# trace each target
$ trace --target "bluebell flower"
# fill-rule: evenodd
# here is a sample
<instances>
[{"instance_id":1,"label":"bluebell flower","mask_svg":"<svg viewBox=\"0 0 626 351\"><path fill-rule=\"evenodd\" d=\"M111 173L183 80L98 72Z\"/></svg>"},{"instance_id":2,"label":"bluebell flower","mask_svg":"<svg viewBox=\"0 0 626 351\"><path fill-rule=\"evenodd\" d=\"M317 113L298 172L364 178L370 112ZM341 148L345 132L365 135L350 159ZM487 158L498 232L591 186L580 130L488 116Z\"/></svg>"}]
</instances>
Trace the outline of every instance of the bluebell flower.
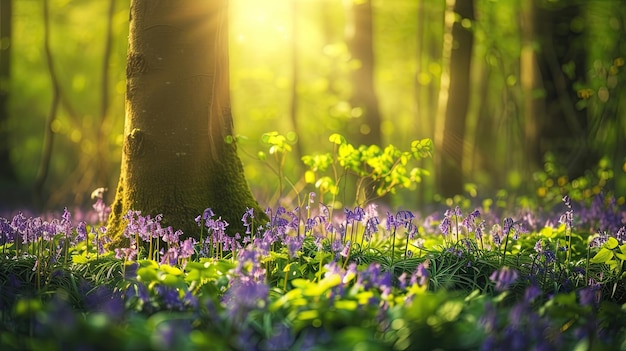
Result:
<instances>
[{"instance_id":1,"label":"bluebell flower","mask_svg":"<svg viewBox=\"0 0 626 351\"><path fill-rule=\"evenodd\" d=\"M543 251L543 243L541 239L535 243L534 248L535 252L540 253L544 252Z\"/></svg>"},{"instance_id":2,"label":"bluebell flower","mask_svg":"<svg viewBox=\"0 0 626 351\"><path fill-rule=\"evenodd\" d=\"M446 236L451 233L450 232L451 222L449 217L447 216L446 215L440 223L439 228L441 232L444 236Z\"/></svg>"},{"instance_id":3,"label":"bluebell flower","mask_svg":"<svg viewBox=\"0 0 626 351\"><path fill-rule=\"evenodd\" d=\"M264 281L258 281L245 277L238 277L231 279L231 283L223 298L223 302L230 317L236 325L245 321L246 317L250 311L265 308L267 303L269 288Z\"/></svg>"},{"instance_id":4,"label":"bluebell flower","mask_svg":"<svg viewBox=\"0 0 626 351\"><path fill-rule=\"evenodd\" d=\"M245 234L251 234L251 228L253 224L254 214L254 209L252 208L246 208L246 210L242 218L243 225L247 228L246 229Z\"/></svg>"},{"instance_id":5,"label":"bluebell flower","mask_svg":"<svg viewBox=\"0 0 626 351\"><path fill-rule=\"evenodd\" d=\"M3 218L0 218L0 245L2 245L13 242L14 240L14 233L15 231L7 219Z\"/></svg>"},{"instance_id":6,"label":"bluebell flower","mask_svg":"<svg viewBox=\"0 0 626 351\"><path fill-rule=\"evenodd\" d=\"M626 226L622 226L617 232L615 236L615 237L618 241L620 245L625 243L626 241Z\"/></svg>"},{"instance_id":7,"label":"bluebell flower","mask_svg":"<svg viewBox=\"0 0 626 351\"><path fill-rule=\"evenodd\" d=\"M194 244L195 245L196 244L196 240L195 239L190 237L190 238L185 239L181 244L179 257L183 259L185 259L189 258L194 254L195 250Z\"/></svg>"},{"instance_id":8,"label":"bluebell flower","mask_svg":"<svg viewBox=\"0 0 626 351\"><path fill-rule=\"evenodd\" d=\"M287 247L290 259L296 257L296 253L301 250L303 244L304 238L301 236L287 236L284 242Z\"/></svg>"},{"instance_id":9,"label":"bluebell flower","mask_svg":"<svg viewBox=\"0 0 626 351\"><path fill-rule=\"evenodd\" d=\"M496 284L494 289L497 291L504 291L508 289L510 285L512 285L518 278L519 274L516 270L511 268L507 266L503 266L498 270L496 270L491 274L490 279L492 281Z\"/></svg>"},{"instance_id":10,"label":"bluebell flower","mask_svg":"<svg viewBox=\"0 0 626 351\"><path fill-rule=\"evenodd\" d=\"M492 240L496 246L500 246L501 244L502 233L501 228L499 224L494 224L490 232L492 237Z\"/></svg>"},{"instance_id":11,"label":"bluebell flower","mask_svg":"<svg viewBox=\"0 0 626 351\"><path fill-rule=\"evenodd\" d=\"M77 235L76 236L72 244L76 244L87 239L86 223L84 221L80 221L82 222L79 222L76 228Z\"/></svg>"},{"instance_id":12,"label":"bluebell flower","mask_svg":"<svg viewBox=\"0 0 626 351\"><path fill-rule=\"evenodd\" d=\"M341 251L340 250L340 255L344 257L348 257L350 250L351 245L351 241L349 240L348 240Z\"/></svg>"},{"instance_id":13,"label":"bluebell flower","mask_svg":"<svg viewBox=\"0 0 626 351\"><path fill-rule=\"evenodd\" d=\"M161 259L160 264L171 265L169 266L174 266L177 264L179 252L177 247L171 247L165 252L164 253L161 249Z\"/></svg>"},{"instance_id":14,"label":"bluebell flower","mask_svg":"<svg viewBox=\"0 0 626 351\"><path fill-rule=\"evenodd\" d=\"M429 274L430 275L428 270L429 266L429 260L427 260L419 264L414 272L411 276L410 283L412 284L416 284L420 286L425 286L428 282L429 278Z\"/></svg>"},{"instance_id":15,"label":"bluebell flower","mask_svg":"<svg viewBox=\"0 0 626 351\"><path fill-rule=\"evenodd\" d=\"M261 345L262 349L268 351L289 350L293 345L295 341L295 337L292 332L292 328L288 327L284 323L280 323L273 326L273 332L268 339L263 341Z\"/></svg>"},{"instance_id":16,"label":"bluebell flower","mask_svg":"<svg viewBox=\"0 0 626 351\"><path fill-rule=\"evenodd\" d=\"M504 218L503 231L504 236L508 235L513 227L514 222L512 218L508 217Z\"/></svg>"}]
</instances>

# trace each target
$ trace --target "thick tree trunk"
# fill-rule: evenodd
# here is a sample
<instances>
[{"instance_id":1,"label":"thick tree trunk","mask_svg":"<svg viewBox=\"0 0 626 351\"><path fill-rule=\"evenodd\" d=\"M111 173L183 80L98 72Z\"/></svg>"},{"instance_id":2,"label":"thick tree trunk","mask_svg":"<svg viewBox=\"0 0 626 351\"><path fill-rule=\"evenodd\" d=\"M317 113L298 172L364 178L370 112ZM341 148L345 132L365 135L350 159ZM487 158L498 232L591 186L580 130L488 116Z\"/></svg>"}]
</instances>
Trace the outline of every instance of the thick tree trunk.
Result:
<instances>
[{"instance_id":1,"label":"thick tree trunk","mask_svg":"<svg viewBox=\"0 0 626 351\"><path fill-rule=\"evenodd\" d=\"M263 216L249 189L233 142L226 142L226 138L232 134L232 118L230 106L228 58L228 0L196 1L173 1L133 0L131 4L127 80L125 133L120 178L108 230L115 238L114 245L124 242L121 234L126 224L122 218L129 210L139 210L144 214L163 214L163 224L184 230L185 236L197 237L200 231L194 219L208 207L228 222L231 234L244 229L240 220L247 207L255 207L256 219Z\"/></svg>"},{"instance_id":2,"label":"thick tree trunk","mask_svg":"<svg viewBox=\"0 0 626 351\"><path fill-rule=\"evenodd\" d=\"M452 25L450 39L444 41L443 58L448 57L449 66L448 71L443 73L440 91L438 116L435 137L436 148L435 157L436 175L438 182L437 187L439 194L448 197L463 193L463 158L465 138L466 118L469 102L470 67L473 43L473 33L462 25L467 20L474 21L474 0L462 0L452 1L448 0L449 5L454 4L453 11L461 17L462 21L455 21ZM447 23L448 29L451 23ZM450 33L450 28L446 32Z\"/></svg>"}]
</instances>

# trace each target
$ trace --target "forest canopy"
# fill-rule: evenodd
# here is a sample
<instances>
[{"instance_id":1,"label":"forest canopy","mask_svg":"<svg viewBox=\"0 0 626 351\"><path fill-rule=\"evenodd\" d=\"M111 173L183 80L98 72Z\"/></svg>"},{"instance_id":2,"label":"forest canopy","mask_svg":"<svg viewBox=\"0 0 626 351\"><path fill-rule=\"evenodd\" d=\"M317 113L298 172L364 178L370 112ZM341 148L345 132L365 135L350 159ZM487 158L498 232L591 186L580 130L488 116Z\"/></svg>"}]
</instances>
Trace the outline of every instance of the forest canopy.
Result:
<instances>
[{"instance_id":1,"label":"forest canopy","mask_svg":"<svg viewBox=\"0 0 626 351\"><path fill-rule=\"evenodd\" d=\"M626 10L619 1L513 0L428 1L424 0L368 1L298 0L230 1L230 84L236 139L248 182L262 205L282 196L297 197L287 185L279 193L268 166L275 168L274 159L259 157L259 153L268 154L267 135L277 131L291 147L284 163L284 177L300 191L315 190L300 180L306 169L301 156L332 151L329 136L338 132L354 144L394 145L401 149L409 149L411 141L431 138L435 141L434 158L421 160L420 167L431 171L411 192L400 192L388 201L410 208L449 196L449 189L466 196L492 196L505 188L508 194L544 196L548 188L583 178L604 186L609 185L619 194L626 194L626 123L624 73L626 54ZM114 188L118 178L123 133L129 9L129 0L94 1L78 0L2 0L0 56L0 180L1 210L27 204L50 208L87 204L92 190L98 187ZM443 168L439 163L451 162L450 168Z\"/></svg>"}]
</instances>

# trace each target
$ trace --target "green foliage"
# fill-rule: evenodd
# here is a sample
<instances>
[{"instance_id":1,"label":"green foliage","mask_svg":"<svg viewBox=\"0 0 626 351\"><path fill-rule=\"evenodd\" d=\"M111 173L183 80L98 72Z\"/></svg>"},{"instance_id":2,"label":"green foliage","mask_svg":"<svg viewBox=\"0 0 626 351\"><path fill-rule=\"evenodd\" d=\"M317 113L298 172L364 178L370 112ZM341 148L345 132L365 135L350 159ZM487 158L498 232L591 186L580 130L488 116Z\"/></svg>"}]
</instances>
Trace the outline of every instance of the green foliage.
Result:
<instances>
[{"instance_id":1,"label":"green foliage","mask_svg":"<svg viewBox=\"0 0 626 351\"><path fill-rule=\"evenodd\" d=\"M414 162L423 158L432 156L433 145L431 139L416 140L411 143L411 151L403 151L392 145L382 148L377 145L363 145L356 147L349 143L342 135L336 133L329 136L329 141L333 146L333 152L303 156L302 161L308 168L305 174L305 181L310 184L314 184L324 200L326 194L331 195L331 203L334 203L342 182L347 182L347 177L355 176L357 186L355 203L361 205L388 194L395 194L398 189L416 189L415 184L421 182L423 174L428 176L429 172L415 165Z\"/></svg>"}]
</instances>

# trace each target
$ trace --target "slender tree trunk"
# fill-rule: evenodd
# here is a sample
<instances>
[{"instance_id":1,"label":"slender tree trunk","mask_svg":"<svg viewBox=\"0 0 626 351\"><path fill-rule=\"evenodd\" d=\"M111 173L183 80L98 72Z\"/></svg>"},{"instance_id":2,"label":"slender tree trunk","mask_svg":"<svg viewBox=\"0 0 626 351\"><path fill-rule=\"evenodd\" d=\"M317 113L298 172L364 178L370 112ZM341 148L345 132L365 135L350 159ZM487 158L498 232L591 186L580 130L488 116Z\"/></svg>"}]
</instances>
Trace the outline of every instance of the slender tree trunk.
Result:
<instances>
[{"instance_id":1,"label":"slender tree trunk","mask_svg":"<svg viewBox=\"0 0 626 351\"><path fill-rule=\"evenodd\" d=\"M49 113L47 117L44 130L42 156L37 174L34 183L34 199L35 205L41 208L44 206L44 185L48 176L50 164L53 152L54 138L55 134L52 130L52 123L56 117L61 101L61 90L60 85L53 60L50 41L50 7L49 0L44 0L44 11L43 15L44 23L44 50L49 73L52 85L52 100Z\"/></svg>"},{"instance_id":2,"label":"slender tree trunk","mask_svg":"<svg viewBox=\"0 0 626 351\"><path fill-rule=\"evenodd\" d=\"M115 4L116 0L109 0L109 4L107 16L107 25L101 72L101 77L102 81L101 86L100 117L97 135L97 154L96 167L97 165L96 180L99 186L108 184L110 170L108 152L109 154L108 130L106 120L108 118L110 85L109 84L109 70L112 52L113 32L113 19L115 11Z\"/></svg>"},{"instance_id":3,"label":"slender tree trunk","mask_svg":"<svg viewBox=\"0 0 626 351\"><path fill-rule=\"evenodd\" d=\"M296 159L300 160L303 154L301 137L304 135L300 130L300 125L298 119L298 109L299 101L298 86L300 81L298 67L299 60L298 39L299 35L298 26L298 0L292 0L292 17L291 21L292 31L292 40L291 44L292 58L292 75L291 98L290 115L294 131L299 138L296 142L294 150Z\"/></svg>"},{"instance_id":4,"label":"slender tree trunk","mask_svg":"<svg viewBox=\"0 0 626 351\"><path fill-rule=\"evenodd\" d=\"M352 23L348 31L348 46L353 58L360 62L360 66L352 72L352 87L353 91L351 101L352 108L359 108L363 111L358 126L350 135L354 136L356 140L349 140L354 144L382 144L382 139L380 127L381 119L378 101L375 91L374 84L374 65L373 34L373 21L371 0L367 0L357 3L352 3Z\"/></svg>"},{"instance_id":5,"label":"slender tree trunk","mask_svg":"<svg viewBox=\"0 0 626 351\"><path fill-rule=\"evenodd\" d=\"M12 0L0 0L0 163L3 167L0 167L0 184L5 182L10 183L14 183L17 181L16 176L11 160L10 155L9 132L7 123L9 118L8 104L10 77L10 69L12 37Z\"/></svg>"},{"instance_id":6,"label":"slender tree trunk","mask_svg":"<svg viewBox=\"0 0 626 351\"><path fill-rule=\"evenodd\" d=\"M540 145L539 131L541 130L541 120L545 113L543 102L538 93L542 88L541 76L537 62L537 55L535 49L536 45L535 12L535 8L532 1L523 1L521 5L521 19L520 23L522 44L520 62L520 73L522 93L523 112L524 157L526 166L525 169L525 178L529 179L533 172L541 168L543 157Z\"/></svg>"},{"instance_id":7,"label":"slender tree trunk","mask_svg":"<svg viewBox=\"0 0 626 351\"><path fill-rule=\"evenodd\" d=\"M463 158L466 123L466 116L469 104L470 67L473 42L473 35L470 29L462 27L466 20L474 21L474 0L448 0L448 5L450 9L460 16L462 20L451 23L447 22L447 33L451 33L450 39L444 41L443 56L445 66L449 62L449 68L442 73L437 124L435 136L436 151L435 156L436 176L438 181L437 188L440 194L446 197L450 197L463 192Z\"/></svg>"},{"instance_id":8,"label":"slender tree trunk","mask_svg":"<svg viewBox=\"0 0 626 351\"><path fill-rule=\"evenodd\" d=\"M248 187L232 136L233 129L230 105L228 56L228 0L196 1L171 1L133 0L131 4L127 78L125 133L120 178L109 224L109 230L115 238L114 246L126 242L121 236L125 224L122 218L129 210L139 210L144 214L163 214L164 224L183 230L186 236L198 237L200 231L194 220L206 208L210 208L229 223L230 233L243 232L241 218L247 207L254 208L257 220L264 217Z\"/></svg>"}]
</instances>

